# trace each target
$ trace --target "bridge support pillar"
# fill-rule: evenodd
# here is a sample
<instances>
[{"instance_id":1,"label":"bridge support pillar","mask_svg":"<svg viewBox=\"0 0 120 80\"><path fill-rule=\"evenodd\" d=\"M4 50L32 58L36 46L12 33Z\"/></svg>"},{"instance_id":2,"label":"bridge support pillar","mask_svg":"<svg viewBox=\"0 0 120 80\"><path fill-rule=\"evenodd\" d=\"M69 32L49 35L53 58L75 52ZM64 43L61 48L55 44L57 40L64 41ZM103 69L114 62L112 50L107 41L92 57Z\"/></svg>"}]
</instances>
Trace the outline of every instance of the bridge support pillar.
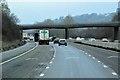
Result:
<instances>
[{"instance_id":1,"label":"bridge support pillar","mask_svg":"<svg viewBox=\"0 0 120 80\"><path fill-rule=\"evenodd\" d=\"M23 36L23 30L20 30L20 39L22 42Z\"/></svg>"},{"instance_id":2,"label":"bridge support pillar","mask_svg":"<svg viewBox=\"0 0 120 80\"><path fill-rule=\"evenodd\" d=\"M65 28L65 39L68 39L68 28Z\"/></svg>"},{"instance_id":3,"label":"bridge support pillar","mask_svg":"<svg viewBox=\"0 0 120 80\"><path fill-rule=\"evenodd\" d=\"M118 40L118 37L119 27L114 27L114 40Z\"/></svg>"}]
</instances>

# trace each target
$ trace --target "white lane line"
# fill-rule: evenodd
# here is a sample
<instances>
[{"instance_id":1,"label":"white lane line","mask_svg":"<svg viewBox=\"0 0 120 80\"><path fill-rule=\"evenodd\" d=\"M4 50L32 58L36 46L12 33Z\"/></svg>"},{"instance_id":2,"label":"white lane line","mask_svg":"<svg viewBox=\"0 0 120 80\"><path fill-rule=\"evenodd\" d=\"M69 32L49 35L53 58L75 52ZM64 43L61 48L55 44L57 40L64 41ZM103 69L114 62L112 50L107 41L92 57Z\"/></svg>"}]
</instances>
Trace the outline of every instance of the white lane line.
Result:
<instances>
[{"instance_id":1,"label":"white lane line","mask_svg":"<svg viewBox=\"0 0 120 80\"><path fill-rule=\"evenodd\" d=\"M46 69L47 69L51 68L47 66Z\"/></svg>"},{"instance_id":2,"label":"white lane line","mask_svg":"<svg viewBox=\"0 0 120 80\"><path fill-rule=\"evenodd\" d=\"M110 57L106 57L109 58L118 58L118 56L108 56Z\"/></svg>"},{"instance_id":3,"label":"white lane line","mask_svg":"<svg viewBox=\"0 0 120 80\"><path fill-rule=\"evenodd\" d=\"M30 52L35 49L38 45L37 43L36 46L33 48L25 52L24 53L12 58L1 63L0 64L1 65L2 65L9 62L22 56Z\"/></svg>"},{"instance_id":4,"label":"white lane line","mask_svg":"<svg viewBox=\"0 0 120 80\"><path fill-rule=\"evenodd\" d=\"M95 59L95 57L91 57L94 59Z\"/></svg>"},{"instance_id":5,"label":"white lane line","mask_svg":"<svg viewBox=\"0 0 120 80\"><path fill-rule=\"evenodd\" d=\"M91 55L88 56L91 57Z\"/></svg>"},{"instance_id":6,"label":"white lane line","mask_svg":"<svg viewBox=\"0 0 120 80\"><path fill-rule=\"evenodd\" d=\"M105 65L102 66L105 68L107 68L107 66Z\"/></svg>"},{"instance_id":7,"label":"white lane line","mask_svg":"<svg viewBox=\"0 0 120 80\"><path fill-rule=\"evenodd\" d=\"M50 64L54 63L52 62L51 60Z\"/></svg>"},{"instance_id":8,"label":"white lane line","mask_svg":"<svg viewBox=\"0 0 120 80\"><path fill-rule=\"evenodd\" d=\"M44 74L40 74L40 77L44 76Z\"/></svg>"},{"instance_id":9,"label":"white lane line","mask_svg":"<svg viewBox=\"0 0 120 80\"><path fill-rule=\"evenodd\" d=\"M87 54L89 53L84 53Z\"/></svg>"},{"instance_id":10,"label":"white lane line","mask_svg":"<svg viewBox=\"0 0 120 80\"><path fill-rule=\"evenodd\" d=\"M113 72L111 73L116 76L117 76L117 73Z\"/></svg>"},{"instance_id":11,"label":"white lane line","mask_svg":"<svg viewBox=\"0 0 120 80\"><path fill-rule=\"evenodd\" d=\"M54 60L54 58L51 59Z\"/></svg>"},{"instance_id":12,"label":"white lane line","mask_svg":"<svg viewBox=\"0 0 120 80\"><path fill-rule=\"evenodd\" d=\"M54 51L54 53L53 57L55 58L56 54L56 50L54 45L53 47Z\"/></svg>"},{"instance_id":13,"label":"white lane line","mask_svg":"<svg viewBox=\"0 0 120 80\"><path fill-rule=\"evenodd\" d=\"M100 63L100 61L97 62Z\"/></svg>"}]
</instances>

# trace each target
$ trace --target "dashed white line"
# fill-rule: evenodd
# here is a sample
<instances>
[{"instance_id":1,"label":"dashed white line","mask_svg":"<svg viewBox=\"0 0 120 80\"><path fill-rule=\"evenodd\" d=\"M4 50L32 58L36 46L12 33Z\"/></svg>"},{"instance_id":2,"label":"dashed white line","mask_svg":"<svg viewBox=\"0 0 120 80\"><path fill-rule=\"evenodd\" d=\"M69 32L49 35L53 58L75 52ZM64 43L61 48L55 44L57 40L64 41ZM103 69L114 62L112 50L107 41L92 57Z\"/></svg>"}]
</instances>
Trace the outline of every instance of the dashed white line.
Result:
<instances>
[{"instance_id":1,"label":"dashed white line","mask_svg":"<svg viewBox=\"0 0 120 80\"><path fill-rule=\"evenodd\" d=\"M110 57L106 57L109 58L118 58L118 56L108 56Z\"/></svg>"},{"instance_id":2,"label":"dashed white line","mask_svg":"<svg viewBox=\"0 0 120 80\"><path fill-rule=\"evenodd\" d=\"M116 76L117 74L118 73L112 72L112 74Z\"/></svg>"},{"instance_id":3,"label":"dashed white line","mask_svg":"<svg viewBox=\"0 0 120 80\"><path fill-rule=\"evenodd\" d=\"M40 77L44 76L44 74L40 74Z\"/></svg>"},{"instance_id":4,"label":"dashed white line","mask_svg":"<svg viewBox=\"0 0 120 80\"><path fill-rule=\"evenodd\" d=\"M50 64L54 63L52 62L51 60Z\"/></svg>"},{"instance_id":5,"label":"dashed white line","mask_svg":"<svg viewBox=\"0 0 120 80\"><path fill-rule=\"evenodd\" d=\"M112 75L117 76L118 74L114 72L112 72ZM103 64L103 67L106 68L107 68L107 66ZM92 55L88 55L90 58L91 56ZM91 58L95 59L95 57L93 57ZM99 63L100 63L100 61L96 61ZM84 53L87 54L89 53ZM109 58L111 58L110 56Z\"/></svg>"},{"instance_id":6,"label":"dashed white line","mask_svg":"<svg viewBox=\"0 0 120 80\"><path fill-rule=\"evenodd\" d=\"M98 63L100 62L99 60Z\"/></svg>"},{"instance_id":7,"label":"dashed white line","mask_svg":"<svg viewBox=\"0 0 120 80\"><path fill-rule=\"evenodd\" d=\"M91 57L94 59L95 59L95 57Z\"/></svg>"},{"instance_id":8,"label":"dashed white line","mask_svg":"<svg viewBox=\"0 0 120 80\"><path fill-rule=\"evenodd\" d=\"M89 53L84 53L87 54Z\"/></svg>"},{"instance_id":9,"label":"dashed white line","mask_svg":"<svg viewBox=\"0 0 120 80\"><path fill-rule=\"evenodd\" d=\"M51 59L54 60L54 58Z\"/></svg>"},{"instance_id":10,"label":"dashed white line","mask_svg":"<svg viewBox=\"0 0 120 80\"><path fill-rule=\"evenodd\" d=\"M49 67L46 67L46 69L49 69Z\"/></svg>"},{"instance_id":11,"label":"dashed white line","mask_svg":"<svg viewBox=\"0 0 120 80\"><path fill-rule=\"evenodd\" d=\"M88 56L91 57L91 55Z\"/></svg>"},{"instance_id":12,"label":"dashed white line","mask_svg":"<svg viewBox=\"0 0 120 80\"><path fill-rule=\"evenodd\" d=\"M107 68L107 66L105 65L102 66L105 68Z\"/></svg>"}]
</instances>

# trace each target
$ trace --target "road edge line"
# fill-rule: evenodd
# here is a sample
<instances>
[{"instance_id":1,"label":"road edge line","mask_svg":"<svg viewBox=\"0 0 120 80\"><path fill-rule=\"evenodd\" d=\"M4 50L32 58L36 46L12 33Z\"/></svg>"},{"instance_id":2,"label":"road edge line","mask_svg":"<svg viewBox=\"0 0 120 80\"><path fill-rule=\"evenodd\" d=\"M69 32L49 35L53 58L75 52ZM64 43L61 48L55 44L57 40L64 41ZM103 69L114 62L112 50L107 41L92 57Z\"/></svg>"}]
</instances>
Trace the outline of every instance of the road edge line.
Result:
<instances>
[{"instance_id":1,"label":"road edge line","mask_svg":"<svg viewBox=\"0 0 120 80\"><path fill-rule=\"evenodd\" d=\"M35 42L36 46L29 50L23 53L12 58L5 61L1 63L0 64L1 65L2 65L9 62L22 56L30 52L36 48L37 46L38 48L38 44L36 43Z\"/></svg>"}]
</instances>

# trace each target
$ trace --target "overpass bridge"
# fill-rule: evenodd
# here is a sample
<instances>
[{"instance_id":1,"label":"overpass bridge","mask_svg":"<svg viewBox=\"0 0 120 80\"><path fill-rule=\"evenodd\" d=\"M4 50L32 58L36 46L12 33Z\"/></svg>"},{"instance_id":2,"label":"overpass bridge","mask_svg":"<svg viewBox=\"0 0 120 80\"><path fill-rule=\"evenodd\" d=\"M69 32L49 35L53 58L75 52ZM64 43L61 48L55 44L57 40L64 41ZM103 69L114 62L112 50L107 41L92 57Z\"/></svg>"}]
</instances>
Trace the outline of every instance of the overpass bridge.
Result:
<instances>
[{"instance_id":1,"label":"overpass bridge","mask_svg":"<svg viewBox=\"0 0 120 80\"><path fill-rule=\"evenodd\" d=\"M114 22L110 23L99 23L85 24L71 24L57 25L19 25L19 28L22 30L37 29L65 29L65 39L69 38L68 37L68 29L80 28L84 28L97 27L110 27L114 28L114 40L118 40L118 33L120 25L120 23Z\"/></svg>"}]
</instances>

